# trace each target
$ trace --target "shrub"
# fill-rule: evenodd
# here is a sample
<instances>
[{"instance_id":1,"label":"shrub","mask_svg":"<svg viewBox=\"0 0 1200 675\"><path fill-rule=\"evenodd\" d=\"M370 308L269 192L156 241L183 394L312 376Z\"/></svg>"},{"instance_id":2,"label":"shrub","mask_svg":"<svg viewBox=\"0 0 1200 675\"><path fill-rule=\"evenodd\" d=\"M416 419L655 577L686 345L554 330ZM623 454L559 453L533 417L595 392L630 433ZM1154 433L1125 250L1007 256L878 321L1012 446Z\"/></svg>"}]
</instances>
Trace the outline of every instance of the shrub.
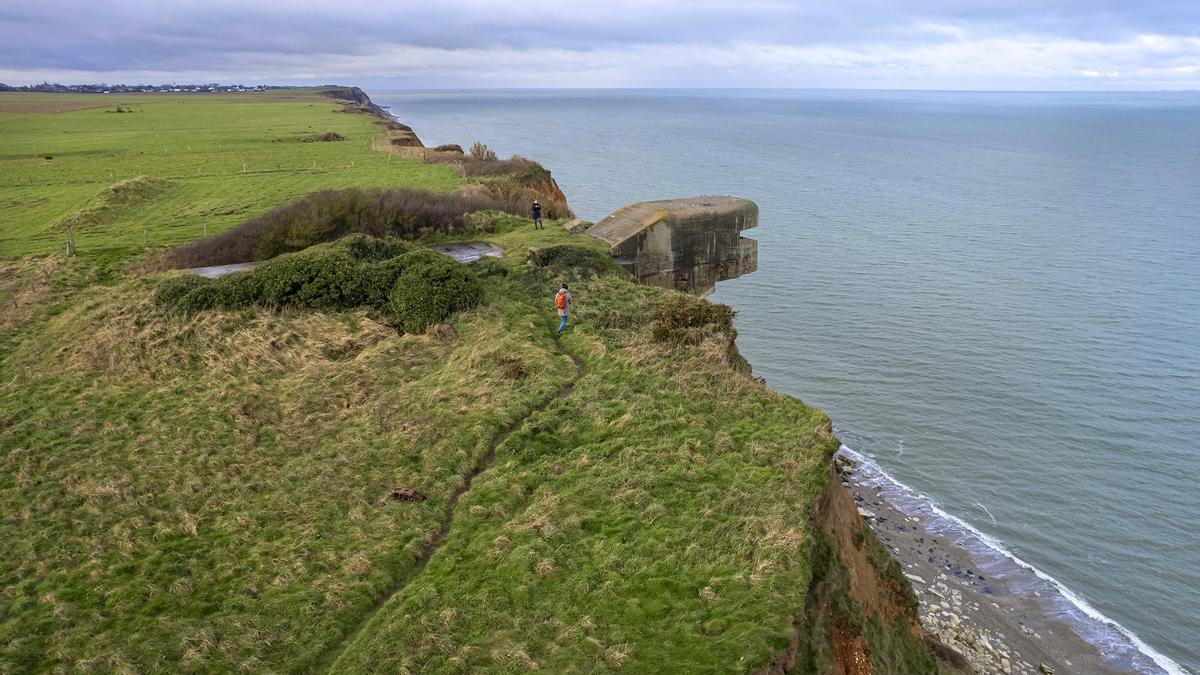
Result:
<instances>
[{"instance_id":1,"label":"shrub","mask_svg":"<svg viewBox=\"0 0 1200 675\"><path fill-rule=\"evenodd\" d=\"M470 153L471 158L474 159L484 161L497 161L497 154L486 145L477 141L471 146Z\"/></svg>"},{"instance_id":2,"label":"shrub","mask_svg":"<svg viewBox=\"0 0 1200 675\"><path fill-rule=\"evenodd\" d=\"M483 256L469 265L471 269L479 278L496 277L502 277L509 275L509 269L500 259L488 256Z\"/></svg>"},{"instance_id":3,"label":"shrub","mask_svg":"<svg viewBox=\"0 0 1200 675\"><path fill-rule=\"evenodd\" d=\"M489 196L501 201L527 205L534 199L542 200L543 216L549 219L566 218L574 216L568 207L564 202L548 197L548 191L552 184L549 178L550 173L539 165L532 165L514 175L498 176L487 181L484 186Z\"/></svg>"},{"instance_id":4,"label":"shrub","mask_svg":"<svg viewBox=\"0 0 1200 675\"><path fill-rule=\"evenodd\" d=\"M353 234L342 238L334 243L335 248L345 251L356 260L375 261L387 260L404 254L414 249L414 245L399 239L389 237L382 239L360 234Z\"/></svg>"},{"instance_id":5,"label":"shrub","mask_svg":"<svg viewBox=\"0 0 1200 675\"><path fill-rule=\"evenodd\" d=\"M282 305L287 304L304 307L329 308L347 308L365 305L381 307L385 304L389 293L410 259L412 245L393 239L380 240L362 235L352 235L329 245L317 246L302 252L281 256L265 263L250 274L245 283L254 283L243 295L260 304Z\"/></svg>"},{"instance_id":6,"label":"shrub","mask_svg":"<svg viewBox=\"0 0 1200 675\"><path fill-rule=\"evenodd\" d=\"M536 162L528 162L524 169L515 175L516 180L521 184L529 186L547 183L551 180L551 172Z\"/></svg>"},{"instance_id":7,"label":"shrub","mask_svg":"<svg viewBox=\"0 0 1200 675\"><path fill-rule=\"evenodd\" d=\"M346 137L335 131L330 130L325 132L316 137L318 141L323 142L345 141Z\"/></svg>"},{"instance_id":8,"label":"shrub","mask_svg":"<svg viewBox=\"0 0 1200 675\"><path fill-rule=\"evenodd\" d=\"M405 255L409 263L397 280L390 296L389 309L393 324L403 332L414 333L423 331L430 325L442 322L455 312L476 306L482 301L483 290L479 281L467 268L440 254L429 251L415 251Z\"/></svg>"},{"instance_id":9,"label":"shrub","mask_svg":"<svg viewBox=\"0 0 1200 675\"><path fill-rule=\"evenodd\" d=\"M556 275L585 279L593 276L613 273L620 270L608 255L601 252L570 245L556 245L532 250L527 260L531 266Z\"/></svg>"},{"instance_id":10,"label":"shrub","mask_svg":"<svg viewBox=\"0 0 1200 675\"><path fill-rule=\"evenodd\" d=\"M501 176L488 181L484 186L489 196L502 201L525 204L537 196L511 176Z\"/></svg>"},{"instance_id":11,"label":"shrub","mask_svg":"<svg viewBox=\"0 0 1200 675\"><path fill-rule=\"evenodd\" d=\"M200 287L210 285L214 281L191 273L171 277L163 281L154 294L154 303L165 306L176 306L182 297Z\"/></svg>"},{"instance_id":12,"label":"shrub","mask_svg":"<svg viewBox=\"0 0 1200 675\"><path fill-rule=\"evenodd\" d=\"M213 280L191 275L172 277L164 281L155 294L155 301L164 307L187 313L216 309L229 310L258 305L337 309L367 306L387 311L393 318L395 326L405 332L421 332L430 324L442 322L452 313L475 306L482 300L482 287L474 272L445 256L426 249L410 250L410 245L394 240L375 240L362 236L351 236L337 242L278 257L251 271L235 273ZM485 274L498 273L485 265Z\"/></svg>"},{"instance_id":13,"label":"shrub","mask_svg":"<svg viewBox=\"0 0 1200 675\"><path fill-rule=\"evenodd\" d=\"M522 158L514 158L505 160L495 159L479 159L468 155L460 156L444 154L430 156L425 159L426 163L447 164L457 166L464 177L515 176L525 171L532 162Z\"/></svg>"},{"instance_id":14,"label":"shrub","mask_svg":"<svg viewBox=\"0 0 1200 675\"><path fill-rule=\"evenodd\" d=\"M698 345L706 336L718 333L733 334L732 322L735 312L731 307L681 293L672 293L657 304L651 323L653 337L657 341L680 345Z\"/></svg>"},{"instance_id":15,"label":"shrub","mask_svg":"<svg viewBox=\"0 0 1200 675\"><path fill-rule=\"evenodd\" d=\"M451 152L459 154L464 154L463 148L457 144L444 144L432 148L433 151L438 152Z\"/></svg>"},{"instance_id":16,"label":"shrub","mask_svg":"<svg viewBox=\"0 0 1200 675\"><path fill-rule=\"evenodd\" d=\"M412 260L407 253L405 256L371 265L367 265L361 278L363 303L372 307L382 308L387 305L391 293L397 281Z\"/></svg>"},{"instance_id":17,"label":"shrub","mask_svg":"<svg viewBox=\"0 0 1200 675\"><path fill-rule=\"evenodd\" d=\"M412 189L344 189L317 192L263 214L217 236L197 241L167 253L163 261L166 266L173 268L228 264L268 259L283 253L297 251L353 233L404 239L415 239L432 232L461 233L473 231L466 216L477 211L490 210L525 216L526 203L511 202L480 194L441 193Z\"/></svg>"},{"instance_id":18,"label":"shrub","mask_svg":"<svg viewBox=\"0 0 1200 675\"><path fill-rule=\"evenodd\" d=\"M303 307L346 308L365 304L364 291L364 265L344 252L331 247L278 257L264 264L250 273L257 281L259 302L263 304L280 305L289 304Z\"/></svg>"}]
</instances>

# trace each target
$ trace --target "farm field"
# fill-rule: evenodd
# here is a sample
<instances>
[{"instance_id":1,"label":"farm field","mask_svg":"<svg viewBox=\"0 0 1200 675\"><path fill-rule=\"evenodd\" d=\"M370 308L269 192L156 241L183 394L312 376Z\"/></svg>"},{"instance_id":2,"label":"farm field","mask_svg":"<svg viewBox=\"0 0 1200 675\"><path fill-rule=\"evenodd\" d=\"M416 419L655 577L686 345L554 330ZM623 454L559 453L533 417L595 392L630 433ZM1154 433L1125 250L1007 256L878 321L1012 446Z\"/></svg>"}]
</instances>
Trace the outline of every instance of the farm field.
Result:
<instances>
[{"instance_id":1,"label":"farm field","mask_svg":"<svg viewBox=\"0 0 1200 675\"><path fill-rule=\"evenodd\" d=\"M64 249L70 224L81 257L123 259L218 232L268 209L315 190L345 187L404 186L451 192L462 182L452 168L370 150L371 141L383 133L370 115L344 113L337 102L307 89L242 94L56 95L0 93L0 257L43 255ZM346 141L306 142L308 137L335 130ZM47 112L77 106L84 109Z\"/></svg>"}]
</instances>

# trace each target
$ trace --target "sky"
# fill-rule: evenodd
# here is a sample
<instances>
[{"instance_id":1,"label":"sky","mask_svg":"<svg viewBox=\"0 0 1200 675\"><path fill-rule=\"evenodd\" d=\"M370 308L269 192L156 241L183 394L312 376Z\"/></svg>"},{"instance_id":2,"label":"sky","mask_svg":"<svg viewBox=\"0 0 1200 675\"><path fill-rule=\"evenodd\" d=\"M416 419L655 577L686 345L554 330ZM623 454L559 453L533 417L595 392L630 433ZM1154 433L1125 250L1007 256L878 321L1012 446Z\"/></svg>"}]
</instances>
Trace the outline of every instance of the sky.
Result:
<instances>
[{"instance_id":1,"label":"sky","mask_svg":"<svg viewBox=\"0 0 1200 675\"><path fill-rule=\"evenodd\" d=\"M0 0L0 83L130 83L352 84L370 88L618 87L775 87L1026 90L1129 90L1200 89L1200 0L820 0L791 2L780 0L337 0Z\"/></svg>"}]
</instances>

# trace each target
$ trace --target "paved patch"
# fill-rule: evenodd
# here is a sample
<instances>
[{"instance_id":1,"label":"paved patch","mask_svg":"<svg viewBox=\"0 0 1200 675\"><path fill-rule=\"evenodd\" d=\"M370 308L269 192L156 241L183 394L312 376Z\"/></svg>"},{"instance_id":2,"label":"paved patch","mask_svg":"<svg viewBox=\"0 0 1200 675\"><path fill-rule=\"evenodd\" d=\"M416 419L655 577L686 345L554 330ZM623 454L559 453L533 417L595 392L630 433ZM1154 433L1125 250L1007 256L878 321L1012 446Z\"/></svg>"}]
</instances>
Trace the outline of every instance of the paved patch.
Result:
<instances>
[{"instance_id":1,"label":"paved patch","mask_svg":"<svg viewBox=\"0 0 1200 675\"><path fill-rule=\"evenodd\" d=\"M487 242L468 242L431 246L433 250L448 256L461 263L468 263L476 261L485 256L498 258L504 256L504 250L495 245Z\"/></svg>"},{"instance_id":2,"label":"paved patch","mask_svg":"<svg viewBox=\"0 0 1200 675\"><path fill-rule=\"evenodd\" d=\"M438 245L431 247L431 249L452 258L458 262L465 264L470 263L485 257L503 257L504 250L493 244L486 242L468 242ZM235 272L253 270L263 262L249 262L233 264L193 268L186 270L202 277L213 279Z\"/></svg>"},{"instance_id":3,"label":"paved patch","mask_svg":"<svg viewBox=\"0 0 1200 675\"><path fill-rule=\"evenodd\" d=\"M186 270L202 277L213 279L235 272L252 270L261 264L261 262L243 263L194 268Z\"/></svg>"}]
</instances>

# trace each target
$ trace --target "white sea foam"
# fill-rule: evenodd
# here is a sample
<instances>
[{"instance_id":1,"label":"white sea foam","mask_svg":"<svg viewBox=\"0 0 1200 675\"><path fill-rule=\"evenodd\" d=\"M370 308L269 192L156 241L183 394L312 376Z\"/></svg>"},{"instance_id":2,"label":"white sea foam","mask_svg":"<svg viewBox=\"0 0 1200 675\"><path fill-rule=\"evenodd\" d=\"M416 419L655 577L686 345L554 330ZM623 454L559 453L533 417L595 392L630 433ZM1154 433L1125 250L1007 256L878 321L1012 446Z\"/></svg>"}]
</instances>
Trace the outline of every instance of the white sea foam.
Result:
<instances>
[{"instance_id":1,"label":"white sea foam","mask_svg":"<svg viewBox=\"0 0 1200 675\"><path fill-rule=\"evenodd\" d=\"M952 524L967 534L975 539L980 546L971 546L971 542L957 541L974 554L998 555L1044 582L1067 606L1063 616L1077 633L1099 649L1101 654L1119 664L1133 667L1142 672L1154 673L1159 672L1171 675L1189 675L1188 671L1169 657L1159 652L1139 638L1136 634L1105 615L1056 579L1018 557L999 540L979 530L960 518L941 509L933 499L894 478L871 457L858 452L843 444L839 451L858 463L860 479L862 483L896 490L897 495L913 502L910 506L927 509L943 520L943 524ZM918 515L907 511L904 504L889 499L896 508L911 515ZM936 523L927 523L928 530L941 529ZM862 469L870 478L862 480ZM1054 604L1054 598L1046 598L1042 598Z\"/></svg>"}]
</instances>

